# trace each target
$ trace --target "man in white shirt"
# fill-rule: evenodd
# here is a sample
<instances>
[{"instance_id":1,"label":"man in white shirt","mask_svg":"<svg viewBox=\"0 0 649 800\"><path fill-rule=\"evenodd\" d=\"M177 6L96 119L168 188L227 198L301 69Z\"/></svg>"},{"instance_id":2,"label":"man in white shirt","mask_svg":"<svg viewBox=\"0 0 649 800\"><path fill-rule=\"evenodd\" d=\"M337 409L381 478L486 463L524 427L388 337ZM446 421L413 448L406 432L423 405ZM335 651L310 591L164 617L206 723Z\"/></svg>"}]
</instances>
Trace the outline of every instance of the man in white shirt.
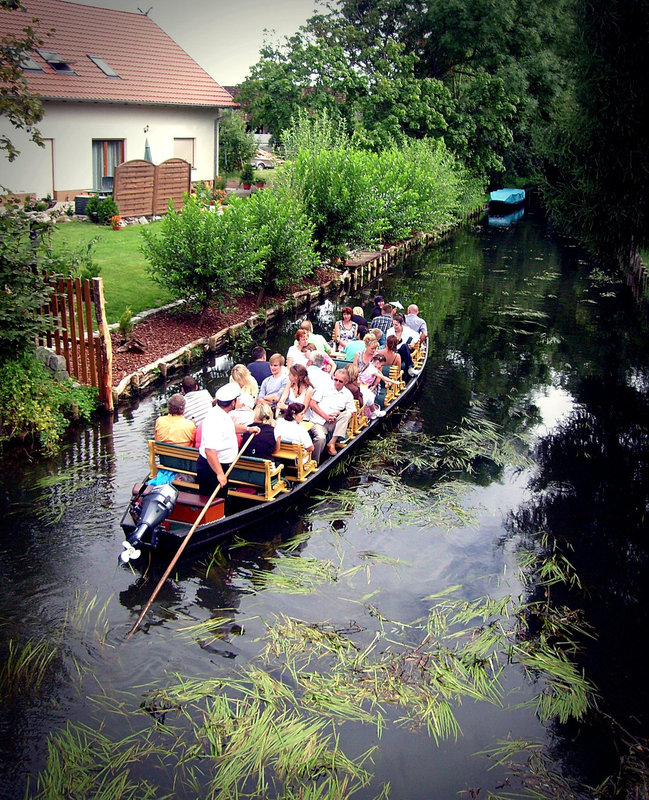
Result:
<instances>
[{"instance_id":1,"label":"man in white shirt","mask_svg":"<svg viewBox=\"0 0 649 800\"><path fill-rule=\"evenodd\" d=\"M310 363L307 369L307 374L314 388L314 392L316 395L319 389L323 389L323 394L334 390L333 381L329 373L324 370L324 353L316 351L311 353L310 358ZM307 420L311 418L308 412L305 416Z\"/></svg>"},{"instance_id":2,"label":"man in white shirt","mask_svg":"<svg viewBox=\"0 0 649 800\"><path fill-rule=\"evenodd\" d=\"M213 399L209 391L205 389L199 390L196 380L189 374L183 378L181 386L183 395L185 396L185 408L183 415L185 418L193 420L196 425L203 420L212 407Z\"/></svg>"},{"instance_id":3,"label":"man in white shirt","mask_svg":"<svg viewBox=\"0 0 649 800\"><path fill-rule=\"evenodd\" d=\"M225 474L238 455L238 443L233 419L228 414L235 408L236 400L240 393L240 387L235 383L228 383L218 389L215 396L216 404L207 415L203 422L201 441L197 463L197 475L200 495L210 496L218 485L222 488L227 508L227 479Z\"/></svg>"},{"instance_id":4,"label":"man in white shirt","mask_svg":"<svg viewBox=\"0 0 649 800\"><path fill-rule=\"evenodd\" d=\"M314 450L313 457L319 463L326 443L327 435L331 432L331 438L327 447L327 453L332 456L336 454L336 441L345 436L349 421L356 408L353 396L346 387L349 377L346 370L337 370L333 377L333 391L323 388L315 392L311 402L311 419L313 426L309 432L314 442Z\"/></svg>"}]
</instances>

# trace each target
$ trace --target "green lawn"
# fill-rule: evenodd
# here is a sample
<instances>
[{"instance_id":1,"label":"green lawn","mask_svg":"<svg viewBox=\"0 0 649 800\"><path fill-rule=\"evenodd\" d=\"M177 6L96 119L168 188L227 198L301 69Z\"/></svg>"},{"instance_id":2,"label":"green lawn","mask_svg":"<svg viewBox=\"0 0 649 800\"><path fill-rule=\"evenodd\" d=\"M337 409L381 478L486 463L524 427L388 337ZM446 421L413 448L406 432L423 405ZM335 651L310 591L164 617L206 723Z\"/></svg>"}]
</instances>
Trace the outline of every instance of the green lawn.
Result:
<instances>
[{"instance_id":1,"label":"green lawn","mask_svg":"<svg viewBox=\"0 0 649 800\"><path fill-rule=\"evenodd\" d=\"M133 314L169 303L172 298L164 289L150 279L146 271L146 262L139 248L142 226L138 225L129 225L116 232L108 226L95 225L89 222L72 221L68 223L56 225L53 234L53 244L54 250L64 246L73 249L88 242L95 237L99 239L94 248L94 260L101 268L100 277L103 277L107 319L109 323L118 321L126 307L129 305ZM159 227L160 223L156 222L148 226L154 229Z\"/></svg>"}]
</instances>

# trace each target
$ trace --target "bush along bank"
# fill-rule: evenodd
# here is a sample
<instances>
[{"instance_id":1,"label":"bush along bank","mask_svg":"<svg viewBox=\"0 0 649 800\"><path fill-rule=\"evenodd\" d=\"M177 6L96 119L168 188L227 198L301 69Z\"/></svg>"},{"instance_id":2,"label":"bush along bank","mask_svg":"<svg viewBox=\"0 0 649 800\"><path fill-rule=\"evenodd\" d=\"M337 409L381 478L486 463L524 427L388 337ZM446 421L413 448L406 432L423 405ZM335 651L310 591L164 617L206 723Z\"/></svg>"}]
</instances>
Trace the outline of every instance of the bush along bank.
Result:
<instances>
[{"instance_id":1,"label":"bush along bank","mask_svg":"<svg viewBox=\"0 0 649 800\"><path fill-rule=\"evenodd\" d=\"M72 421L89 421L97 406L97 390L93 387L81 386L73 381L55 365L48 364L46 358L29 349L16 358L4 361L0 373L0 451L11 441L19 440L36 447L48 455L57 452L64 434Z\"/></svg>"},{"instance_id":2,"label":"bush along bank","mask_svg":"<svg viewBox=\"0 0 649 800\"><path fill-rule=\"evenodd\" d=\"M158 232L143 230L142 250L148 261L151 277L179 300L196 309L207 309L215 297L231 302L246 292L256 293L260 304L266 292L283 291L287 286L307 280L323 261L345 260L350 250L380 248L384 242L392 243L423 234L435 234L454 225L484 201L484 184L472 176L439 140L415 141L378 153L357 149L347 142L320 149L299 149L295 158L285 164L274 189L258 192L246 199L233 198L227 206L213 209L207 190L188 197L181 211L171 207Z\"/></svg>"}]
</instances>

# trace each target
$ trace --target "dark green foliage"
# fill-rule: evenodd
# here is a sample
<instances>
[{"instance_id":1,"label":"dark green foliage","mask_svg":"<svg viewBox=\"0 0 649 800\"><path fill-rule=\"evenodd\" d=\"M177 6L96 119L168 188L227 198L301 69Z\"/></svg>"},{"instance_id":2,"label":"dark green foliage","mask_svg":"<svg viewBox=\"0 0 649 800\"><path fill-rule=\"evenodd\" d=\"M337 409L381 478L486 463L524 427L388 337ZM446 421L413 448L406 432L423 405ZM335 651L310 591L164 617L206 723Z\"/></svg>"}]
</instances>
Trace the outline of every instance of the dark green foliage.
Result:
<instances>
[{"instance_id":1,"label":"dark green foliage","mask_svg":"<svg viewBox=\"0 0 649 800\"><path fill-rule=\"evenodd\" d=\"M111 217L118 216L119 214L119 208L116 202L112 196L110 196L103 199L99 204L97 211L98 222L105 225L110 224Z\"/></svg>"},{"instance_id":2,"label":"dark green foliage","mask_svg":"<svg viewBox=\"0 0 649 800\"><path fill-rule=\"evenodd\" d=\"M39 314L41 306L49 300L50 290L46 285L41 271L36 270L38 246L49 230L49 224L32 219L20 208L7 208L0 216L0 312L0 363L23 351L43 329L44 323Z\"/></svg>"},{"instance_id":3,"label":"dark green foliage","mask_svg":"<svg viewBox=\"0 0 649 800\"><path fill-rule=\"evenodd\" d=\"M646 245L649 234L649 134L646 121L649 117L649 96L646 88L649 77L649 4L640 0L611 0L607 2L578 0L576 7L577 28L572 50L575 84L574 99L564 107L545 149L547 162L548 198L552 208L563 227L580 238L590 249L614 264L628 259L633 248Z\"/></svg>"},{"instance_id":4,"label":"dark green foliage","mask_svg":"<svg viewBox=\"0 0 649 800\"><path fill-rule=\"evenodd\" d=\"M504 165L515 162L531 170L539 164L535 151L542 130L567 84L563 42L571 24L566 0L548 0L542 4L524 0L416 0L406 4L390 0L377 0L371 3L344 0L327 13L314 15L297 33L280 44L265 43L260 58L241 88L240 100L255 125L264 124L278 137L300 109L312 114L327 112L333 119L341 120L364 148L380 150L407 138L443 138L448 147L473 171L489 176L503 171Z\"/></svg>"},{"instance_id":5,"label":"dark green foliage","mask_svg":"<svg viewBox=\"0 0 649 800\"><path fill-rule=\"evenodd\" d=\"M97 394L96 389L87 387L74 387L71 380L61 384L53 380L48 370L34 358L33 354L26 353L19 357L4 362L0 374L0 445L19 435L29 437L47 453L55 452L72 416L78 413L81 419L88 420L96 408Z\"/></svg>"},{"instance_id":6,"label":"dark green foliage","mask_svg":"<svg viewBox=\"0 0 649 800\"><path fill-rule=\"evenodd\" d=\"M86 205L85 212L89 219L93 222L97 223L99 220L98 216L98 212L100 201L98 195L92 195L88 201Z\"/></svg>"},{"instance_id":7,"label":"dark green foliage","mask_svg":"<svg viewBox=\"0 0 649 800\"><path fill-rule=\"evenodd\" d=\"M97 195L92 195L86 206L86 214L92 222L103 224L109 224L111 217L119 215L119 208L112 196L101 198Z\"/></svg>"},{"instance_id":8,"label":"dark green foliage","mask_svg":"<svg viewBox=\"0 0 649 800\"><path fill-rule=\"evenodd\" d=\"M240 173L240 179L242 183L252 183L254 178L254 170L252 164L246 162L243 166Z\"/></svg>"}]
</instances>

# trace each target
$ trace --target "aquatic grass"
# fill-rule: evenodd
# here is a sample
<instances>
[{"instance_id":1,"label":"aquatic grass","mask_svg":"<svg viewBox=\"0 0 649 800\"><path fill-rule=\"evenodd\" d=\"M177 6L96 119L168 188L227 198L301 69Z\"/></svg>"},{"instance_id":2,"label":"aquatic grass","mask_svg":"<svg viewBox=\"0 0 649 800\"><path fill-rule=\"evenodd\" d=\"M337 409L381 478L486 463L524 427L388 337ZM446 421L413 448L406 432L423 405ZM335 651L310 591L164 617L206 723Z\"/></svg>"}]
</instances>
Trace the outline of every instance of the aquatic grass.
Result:
<instances>
[{"instance_id":1,"label":"aquatic grass","mask_svg":"<svg viewBox=\"0 0 649 800\"><path fill-rule=\"evenodd\" d=\"M74 600L66 609L60 632L61 641L69 628L77 633L88 634L92 624L92 634L94 638L101 647L106 645L109 628L109 623L107 615L107 609L112 600L112 594L99 606L99 595L91 595L89 591L75 590ZM90 618L94 617L93 623Z\"/></svg>"},{"instance_id":2,"label":"aquatic grass","mask_svg":"<svg viewBox=\"0 0 649 800\"><path fill-rule=\"evenodd\" d=\"M515 798L531 800L587 800L600 796L574 780L568 778L551 768L549 759L544 756L545 744L535 741L509 738L504 740L498 740L494 746L477 753L491 760L490 770L505 767L518 783L516 790L504 793L498 792L489 792L486 800L511 800ZM506 783L511 786L511 778Z\"/></svg>"},{"instance_id":3,"label":"aquatic grass","mask_svg":"<svg viewBox=\"0 0 649 800\"><path fill-rule=\"evenodd\" d=\"M314 650L316 655L357 652L358 648L348 637L363 630L357 623L351 623L346 626L336 626L330 623L309 623L282 615L272 623L266 622L267 635L265 647L261 655L264 661L269 662L271 656L276 657L284 656L288 658Z\"/></svg>"},{"instance_id":4,"label":"aquatic grass","mask_svg":"<svg viewBox=\"0 0 649 800\"><path fill-rule=\"evenodd\" d=\"M533 700L518 707L524 707L533 705L540 720L547 721L556 718L563 724L571 718L582 719L586 712L595 706L596 693L595 688L585 675L568 657L565 653L550 646L547 640L543 639L531 647L513 647L511 653L512 662L521 664L530 678L534 680L539 674L543 675L545 685L540 693Z\"/></svg>"},{"instance_id":5,"label":"aquatic grass","mask_svg":"<svg viewBox=\"0 0 649 800\"><path fill-rule=\"evenodd\" d=\"M182 636L186 638L198 640L200 638L205 642L210 643L219 639L224 639L228 635L229 631L225 630L225 626L233 624L233 616L216 616L199 622L179 625L175 630Z\"/></svg>"},{"instance_id":6,"label":"aquatic grass","mask_svg":"<svg viewBox=\"0 0 649 800\"><path fill-rule=\"evenodd\" d=\"M293 556L270 559L270 563L274 567L274 571L259 570L252 570L251 581L255 591L273 591L278 593L299 594L312 594L320 585L335 583L339 578L339 568L329 561Z\"/></svg>"},{"instance_id":7,"label":"aquatic grass","mask_svg":"<svg viewBox=\"0 0 649 800\"><path fill-rule=\"evenodd\" d=\"M0 666L0 698L4 701L16 695L28 695L39 691L48 674L53 661L60 652L58 645L54 645L45 638L38 640L31 638L21 647L14 639L9 639Z\"/></svg>"},{"instance_id":8,"label":"aquatic grass","mask_svg":"<svg viewBox=\"0 0 649 800\"><path fill-rule=\"evenodd\" d=\"M161 795L157 787L139 776L133 777L129 768L154 755L164 757L164 750L152 742L149 736L138 733L116 743L100 731L79 723L68 723L64 729L53 736L48 743L47 767L39 774L36 784L36 794L30 795L36 800L65 800L72 797L78 800L162 800L173 796L169 794Z\"/></svg>"}]
</instances>

